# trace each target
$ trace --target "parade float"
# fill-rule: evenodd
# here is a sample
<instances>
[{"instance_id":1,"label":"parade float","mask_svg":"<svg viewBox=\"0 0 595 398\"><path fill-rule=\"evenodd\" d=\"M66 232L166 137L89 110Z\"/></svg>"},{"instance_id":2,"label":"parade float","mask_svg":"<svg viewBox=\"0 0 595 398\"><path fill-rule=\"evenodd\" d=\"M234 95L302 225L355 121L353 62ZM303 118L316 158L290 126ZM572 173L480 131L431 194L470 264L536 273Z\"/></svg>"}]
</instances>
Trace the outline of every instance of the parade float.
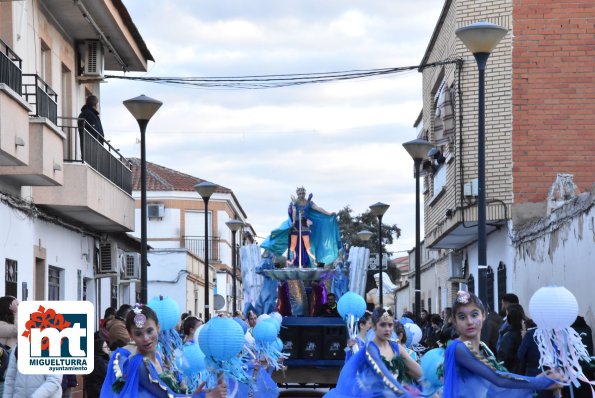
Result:
<instances>
[{"instance_id":1,"label":"parade float","mask_svg":"<svg viewBox=\"0 0 595 398\"><path fill-rule=\"evenodd\" d=\"M240 254L244 285L245 313L252 310L259 314L279 313L283 316L280 336L283 346L283 352L289 355L283 372L275 372L273 377L278 384L285 387L312 386L334 386L345 360L345 348L350 334L345 322L354 322L354 310L336 317L322 316L316 311L327 302L327 295L332 292L338 299L349 290L354 290L352 294L362 296L366 272L353 272L366 269L369 251L352 248L356 252L357 264L348 267L347 254L342 246L336 214L324 210L312 201L312 193L306 198L306 191L302 186L296 190L297 196L291 198L287 219L264 240L257 251L247 245ZM349 287L350 275L352 284L353 289Z\"/></svg>"}]
</instances>

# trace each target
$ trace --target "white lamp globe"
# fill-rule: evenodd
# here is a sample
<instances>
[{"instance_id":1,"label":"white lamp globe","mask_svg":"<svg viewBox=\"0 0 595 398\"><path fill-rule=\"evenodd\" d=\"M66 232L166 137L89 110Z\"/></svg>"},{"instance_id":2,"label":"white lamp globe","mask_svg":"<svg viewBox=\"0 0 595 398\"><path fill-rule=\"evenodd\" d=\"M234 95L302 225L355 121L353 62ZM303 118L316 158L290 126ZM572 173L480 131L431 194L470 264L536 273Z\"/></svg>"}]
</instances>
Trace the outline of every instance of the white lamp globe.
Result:
<instances>
[{"instance_id":1,"label":"white lamp globe","mask_svg":"<svg viewBox=\"0 0 595 398\"><path fill-rule=\"evenodd\" d=\"M569 290L564 287L558 286L548 286L538 289L532 296L529 303L529 313L539 328L546 329L562 329L570 327L575 320L578 314L578 304L576 298Z\"/></svg>"}]
</instances>

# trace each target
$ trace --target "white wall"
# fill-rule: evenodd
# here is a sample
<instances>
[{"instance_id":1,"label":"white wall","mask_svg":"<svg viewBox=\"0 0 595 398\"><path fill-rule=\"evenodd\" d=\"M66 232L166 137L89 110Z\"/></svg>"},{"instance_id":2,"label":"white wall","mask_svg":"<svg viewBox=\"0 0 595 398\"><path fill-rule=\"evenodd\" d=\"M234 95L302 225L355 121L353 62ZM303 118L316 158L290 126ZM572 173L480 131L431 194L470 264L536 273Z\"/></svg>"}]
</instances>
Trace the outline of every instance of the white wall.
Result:
<instances>
[{"instance_id":1,"label":"white wall","mask_svg":"<svg viewBox=\"0 0 595 398\"><path fill-rule=\"evenodd\" d=\"M148 253L148 260L151 266L147 268L147 277L148 281L147 288L148 298L149 302L153 297L160 295L171 297L179 304L182 312L186 311L186 299L187 295L186 288L186 273L179 273L186 270L186 253L184 249L175 251L163 251L153 250Z\"/></svg>"},{"instance_id":2,"label":"white wall","mask_svg":"<svg viewBox=\"0 0 595 398\"><path fill-rule=\"evenodd\" d=\"M166 208L165 209L164 217L160 219L154 218L147 219L147 235L148 239L159 238L176 238L180 236L180 232L179 228L180 224L180 209ZM140 239L141 225L141 220L140 207L135 210L135 229L132 235ZM179 243L175 242L175 246L163 246L167 244L166 242L153 241L148 243L153 247L179 247Z\"/></svg>"},{"instance_id":3,"label":"white wall","mask_svg":"<svg viewBox=\"0 0 595 398\"><path fill-rule=\"evenodd\" d=\"M522 305L527 309L529 301L534 292L541 287L551 285L564 286L574 294L579 304L579 315L583 316L591 328L595 328L595 296L593 292L593 271L595 267L595 207L591 207L590 211L572 219L565 223L558 229L542 234L533 240L519 245L517 249L517 255L514 263L515 277L512 282L511 291L518 295Z\"/></svg>"}]
</instances>

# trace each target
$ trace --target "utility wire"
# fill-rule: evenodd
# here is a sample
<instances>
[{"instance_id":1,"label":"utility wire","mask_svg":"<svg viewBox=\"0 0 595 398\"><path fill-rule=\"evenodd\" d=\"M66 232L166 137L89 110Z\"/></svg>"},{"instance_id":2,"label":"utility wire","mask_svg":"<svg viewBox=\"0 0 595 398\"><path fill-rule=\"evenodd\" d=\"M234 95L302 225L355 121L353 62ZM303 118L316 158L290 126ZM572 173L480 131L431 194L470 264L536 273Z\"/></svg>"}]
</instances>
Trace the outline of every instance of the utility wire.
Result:
<instances>
[{"instance_id":1,"label":"utility wire","mask_svg":"<svg viewBox=\"0 0 595 398\"><path fill-rule=\"evenodd\" d=\"M277 88L309 84L317 84L390 75L415 70L421 70L430 67L460 62L458 59L448 59L422 65L361 70L353 70L329 72L290 74L266 75L252 75L229 77L220 76L214 77L139 77L120 75L105 75L105 79L119 79L135 81L141 81L160 84L197 88L242 89L240 90Z\"/></svg>"}]
</instances>

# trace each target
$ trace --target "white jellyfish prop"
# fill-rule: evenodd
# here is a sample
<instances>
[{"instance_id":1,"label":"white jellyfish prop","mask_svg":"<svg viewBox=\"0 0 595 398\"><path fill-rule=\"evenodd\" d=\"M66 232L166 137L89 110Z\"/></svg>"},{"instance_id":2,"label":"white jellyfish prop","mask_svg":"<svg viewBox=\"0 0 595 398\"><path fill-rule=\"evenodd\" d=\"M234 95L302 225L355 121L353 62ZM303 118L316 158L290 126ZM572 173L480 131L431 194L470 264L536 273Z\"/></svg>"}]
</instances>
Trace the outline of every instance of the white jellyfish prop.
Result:
<instances>
[{"instance_id":1,"label":"white jellyfish prop","mask_svg":"<svg viewBox=\"0 0 595 398\"><path fill-rule=\"evenodd\" d=\"M581 360L590 361L590 357L579 335L571 326L578 314L578 304L574 295L566 288L559 286L548 286L538 289L532 296L529 303L529 313L537 325L534 337L540 352L540 368L548 367L556 370L563 378L563 382L571 383L578 387L580 380L587 381L578 362Z\"/></svg>"}]
</instances>

